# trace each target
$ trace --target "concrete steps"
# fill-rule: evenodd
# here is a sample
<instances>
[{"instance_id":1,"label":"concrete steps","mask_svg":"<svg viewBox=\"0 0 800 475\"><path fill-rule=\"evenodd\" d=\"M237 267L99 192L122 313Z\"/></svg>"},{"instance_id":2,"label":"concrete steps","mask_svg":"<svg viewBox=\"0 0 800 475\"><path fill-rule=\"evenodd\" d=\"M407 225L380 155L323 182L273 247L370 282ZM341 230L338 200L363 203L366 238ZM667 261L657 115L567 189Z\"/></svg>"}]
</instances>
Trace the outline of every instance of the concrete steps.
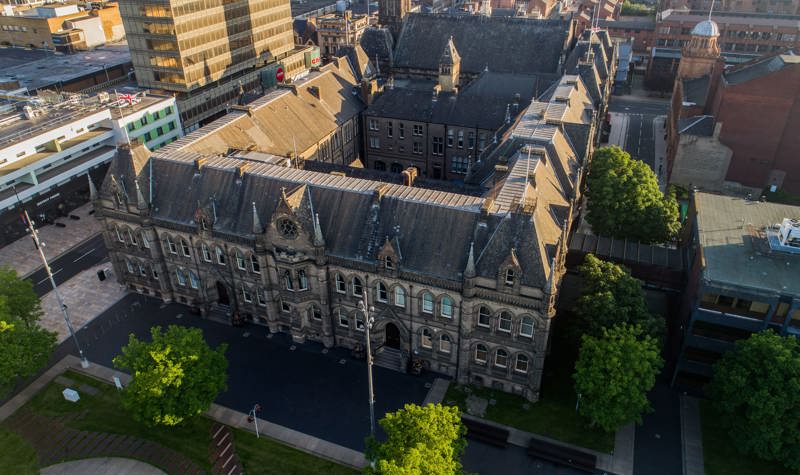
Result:
<instances>
[{"instance_id":1,"label":"concrete steps","mask_svg":"<svg viewBox=\"0 0 800 475\"><path fill-rule=\"evenodd\" d=\"M384 346L380 349L374 357L374 363L375 365L396 371L405 372L405 364L404 359L400 351L396 349Z\"/></svg>"}]
</instances>

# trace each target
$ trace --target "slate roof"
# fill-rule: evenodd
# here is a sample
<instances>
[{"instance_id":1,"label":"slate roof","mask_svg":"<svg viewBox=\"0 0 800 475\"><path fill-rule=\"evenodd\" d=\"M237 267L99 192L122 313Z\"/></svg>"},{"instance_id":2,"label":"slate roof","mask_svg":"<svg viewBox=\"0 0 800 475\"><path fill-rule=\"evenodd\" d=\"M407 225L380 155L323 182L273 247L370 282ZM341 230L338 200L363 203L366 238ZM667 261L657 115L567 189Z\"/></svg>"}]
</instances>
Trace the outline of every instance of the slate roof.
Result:
<instances>
[{"instance_id":1,"label":"slate roof","mask_svg":"<svg viewBox=\"0 0 800 475\"><path fill-rule=\"evenodd\" d=\"M610 20L600 19L598 22L598 27L603 28L619 28L645 30L655 30L655 21L651 19L649 20Z\"/></svg>"},{"instance_id":2,"label":"slate roof","mask_svg":"<svg viewBox=\"0 0 800 475\"><path fill-rule=\"evenodd\" d=\"M761 58L733 67L725 71L724 75L726 83L732 85L741 84L748 81L774 73L792 65L797 66L800 62L800 57L790 51L789 53Z\"/></svg>"},{"instance_id":3,"label":"slate roof","mask_svg":"<svg viewBox=\"0 0 800 475\"><path fill-rule=\"evenodd\" d=\"M460 69L464 73L478 74L488 66L489 71L521 74L544 73L558 73L561 53L566 49L570 27L569 22L557 20L538 20L523 18L511 18L487 17L480 15L454 16L413 13L406 17L395 51L395 66L399 68L421 69L432 71L438 70L440 55L451 35L462 60Z\"/></svg>"},{"instance_id":4,"label":"slate roof","mask_svg":"<svg viewBox=\"0 0 800 475\"><path fill-rule=\"evenodd\" d=\"M312 147L346 121L356 117L364 108L362 101L352 92L357 83L350 69L345 67L339 68L334 64L328 64L316 72L312 72L307 78L294 83L293 88L278 88L246 106L247 110L234 110L200 130L194 132L166 146L165 149L198 152L204 154L225 154L231 149L245 150L249 149L281 156L287 156L296 149L299 154ZM315 90L319 92L319 98L315 94Z\"/></svg>"},{"instance_id":5,"label":"slate roof","mask_svg":"<svg viewBox=\"0 0 800 475\"><path fill-rule=\"evenodd\" d=\"M706 115L678 119L678 130L680 135L687 135L709 137L713 136L715 125L715 121L714 116Z\"/></svg>"},{"instance_id":6,"label":"slate roof","mask_svg":"<svg viewBox=\"0 0 800 475\"><path fill-rule=\"evenodd\" d=\"M364 31L359 41L360 44L371 61L376 61L388 64L392 64L393 59L394 41L391 32L385 28L378 28L370 27ZM384 75L389 71L383 71Z\"/></svg>"},{"instance_id":7,"label":"slate roof","mask_svg":"<svg viewBox=\"0 0 800 475\"><path fill-rule=\"evenodd\" d=\"M457 94L440 93L435 101L432 89L425 90L406 88L386 89L368 108L364 115L468 127L474 127L495 131L503 125L507 108L510 104L509 111L513 117L535 96L540 80L538 76L498 73L489 71L483 73Z\"/></svg>"},{"instance_id":8,"label":"slate roof","mask_svg":"<svg viewBox=\"0 0 800 475\"><path fill-rule=\"evenodd\" d=\"M354 45L343 45L338 47L337 54L338 57L346 58L352 69L356 80L360 81L365 77L372 77L376 72L375 67L370 60L363 48L358 44Z\"/></svg>"},{"instance_id":9,"label":"slate roof","mask_svg":"<svg viewBox=\"0 0 800 475\"><path fill-rule=\"evenodd\" d=\"M710 77L708 76L702 76L702 77L691 79L683 79L683 102L690 102L695 104L699 107L704 107L706 103L709 89Z\"/></svg>"}]
</instances>

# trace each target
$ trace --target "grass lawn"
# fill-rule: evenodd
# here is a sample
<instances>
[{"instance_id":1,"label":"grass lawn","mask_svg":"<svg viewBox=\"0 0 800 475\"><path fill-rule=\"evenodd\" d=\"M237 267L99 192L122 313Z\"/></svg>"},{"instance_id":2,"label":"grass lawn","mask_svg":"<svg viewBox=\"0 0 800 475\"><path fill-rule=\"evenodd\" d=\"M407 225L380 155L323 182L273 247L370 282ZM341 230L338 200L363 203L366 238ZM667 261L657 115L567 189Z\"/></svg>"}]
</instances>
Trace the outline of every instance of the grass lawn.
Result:
<instances>
[{"instance_id":1,"label":"grass lawn","mask_svg":"<svg viewBox=\"0 0 800 475\"><path fill-rule=\"evenodd\" d=\"M0 426L0 467L4 471L1 473L12 473L16 475L39 475L39 470L35 453L33 449L24 439L12 432Z\"/></svg>"},{"instance_id":2,"label":"grass lawn","mask_svg":"<svg viewBox=\"0 0 800 475\"><path fill-rule=\"evenodd\" d=\"M63 387L54 383L50 384L23 407L39 414L49 416L58 416L86 410L85 416L71 421L68 425L80 430L99 431L137 436L163 445L183 454L205 469L210 470L208 447L210 442L211 419L203 417L194 418L182 426L169 428L150 428L131 419L122 407L120 397L115 387L75 372L68 372L66 376L76 381L88 383L101 391L97 396L91 396L82 392L80 401L74 403L65 401L61 393ZM236 450L249 474L281 474L285 475L300 474L354 474L354 470L318 458L288 447L263 437L259 439L245 431L234 430Z\"/></svg>"},{"instance_id":3,"label":"grass lawn","mask_svg":"<svg viewBox=\"0 0 800 475\"><path fill-rule=\"evenodd\" d=\"M733 446L729 438L726 430L720 423L713 410L709 401L701 401L700 406L704 462L706 475L749 475L758 474L781 475L798 475L782 465L772 462L764 461L757 458L739 453Z\"/></svg>"},{"instance_id":4,"label":"grass lawn","mask_svg":"<svg viewBox=\"0 0 800 475\"><path fill-rule=\"evenodd\" d=\"M614 434L590 427L586 422L575 410L576 399L571 377L572 371L565 368L554 368L550 371L546 371L542 383L542 396L537 403L530 403L522 397L487 388L477 388L470 386L472 393L484 398L497 400L497 404L486 408L486 419L490 420L572 444L607 453L614 451ZM465 412L467 395L462 386L451 384L444 398L444 402L453 401ZM570 362L565 358L562 366L569 366ZM549 360L556 362L555 355ZM524 408L525 403L529 405L529 409Z\"/></svg>"}]
</instances>

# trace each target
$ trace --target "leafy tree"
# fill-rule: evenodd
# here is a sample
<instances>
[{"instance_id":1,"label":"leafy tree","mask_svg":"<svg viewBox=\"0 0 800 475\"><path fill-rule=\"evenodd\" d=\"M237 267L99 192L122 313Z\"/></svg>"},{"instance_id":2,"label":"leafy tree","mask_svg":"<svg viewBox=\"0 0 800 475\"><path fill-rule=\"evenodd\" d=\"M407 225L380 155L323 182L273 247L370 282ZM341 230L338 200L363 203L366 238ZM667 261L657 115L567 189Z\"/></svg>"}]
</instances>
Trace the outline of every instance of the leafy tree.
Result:
<instances>
[{"instance_id":1,"label":"leafy tree","mask_svg":"<svg viewBox=\"0 0 800 475\"><path fill-rule=\"evenodd\" d=\"M641 281L631 276L627 268L598 258L589 253L579 269L583 280L582 293L574 310L583 322L582 330L593 336L601 336L604 328L609 328L619 323L635 324L641 326L645 333L655 338L661 338L665 330L665 323L663 318L650 312L645 301Z\"/></svg>"},{"instance_id":2,"label":"leafy tree","mask_svg":"<svg viewBox=\"0 0 800 475\"><path fill-rule=\"evenodd\" d=\"M404 408L393 413L388 413L379 423L387 435L387 441L378 444L373 440L368 441L367 457L371 460L375 460L375 466L366 468L364 473L368 475L458 475L463 473L460 458L466 444L464 437L466 430L462 423L459 408L437 404L429 404L423 407L408 403Z\"/></svg>"},{"instance_id":3,"label":"leafy tree","mask_svg":"<svg viewBox=\"0 0 800 475\"><path fill-rule=\"evenodd\" d=\"M136 420L152 426L156 425L173 426L208 409L218 394L226 388L226 373L228 362L224 355L227 345L223 344L214 349L209 347L199 329L170 325L164 333L159 326L151 328L152 342L140 341L131 333L128 345L122 348L122 353L114 358L113 362L117 368L131 371L132 380L122 393L122 402Z\"/></svg>"},{"instance_id":4,"label":"leafy tree","mask_svg":"<svg viewBox=\"0 0 800 475\"><path fill-rule=\"evenodd\" d=\"M626 424L635 421L641 423L641 414L651 409L646 393L654 386L657 375L663 363L659 355L658 345L654 339L643 332L640 327L621 324L604 330L602 338L586 335L584 336L574 374L575 388L580 398L579 413L589 419L591 423L608 432L614 431Z\"/></svg>"},{"instance_id":5,"label":"leafy tree","mask_svg":"<svg viewBox=\"0 0 800 475\"><path fill-rule=\"evenodd\" d=\"M29 326L35 325L43 314L40 304L40 300L33 290L33 286L32 281L20 279L14 270L6 267L0 267L0 295L5 297L8 311L11 318L18 319L22 321Z\"/></svg>"},{"instance_id":6,"label":"leafy tree","mask_svg":"<svg viewBox=\"0 0 800 475\"><path fill-rule=\"evenodd\" d=\"M667 241L675 236L680 227L678 205L673 195L665 197L660 190L656 176L644 162L631 159L630 155L617 146L600 148L593 157L587 181L588 214L587 219L596 234L648 243L659 243Z\"/></svg>"},{"instance_id":7,"label":"leafy tree","mask_svg":"<svg viewBox=\"0 0 800 475\"><path fill-rule=\"evenodd\" d=\"M766 460L777 461L795 470L800 470L800 345L795 337L782 337L770 331L751 335L748 339L736 342L734 349L726 353L715 365L713 379L708 391L720 416L720 421L727 427L734 446L741 452L751 454Z\"/></svg>"}]
</instances>

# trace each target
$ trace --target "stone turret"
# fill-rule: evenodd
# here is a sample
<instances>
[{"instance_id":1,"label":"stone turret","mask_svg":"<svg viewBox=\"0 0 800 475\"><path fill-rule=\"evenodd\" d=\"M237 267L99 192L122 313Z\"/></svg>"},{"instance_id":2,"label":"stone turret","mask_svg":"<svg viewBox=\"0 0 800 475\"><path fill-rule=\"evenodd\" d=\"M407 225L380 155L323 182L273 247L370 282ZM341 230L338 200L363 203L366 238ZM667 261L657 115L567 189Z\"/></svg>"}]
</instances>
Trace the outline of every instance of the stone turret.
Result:
<instances>
[{"instance_id":1,"label":"stone turret","mask_svg":"<svg viewBox=\"0 0 800 475\"><path fill-rule=\"evenodd\" d=\"M439 62L438 91L443 92L456 92L459 85L459 81L461 58L455 46L452 35L446 45Z\"/></svg>"}]
</instances>

